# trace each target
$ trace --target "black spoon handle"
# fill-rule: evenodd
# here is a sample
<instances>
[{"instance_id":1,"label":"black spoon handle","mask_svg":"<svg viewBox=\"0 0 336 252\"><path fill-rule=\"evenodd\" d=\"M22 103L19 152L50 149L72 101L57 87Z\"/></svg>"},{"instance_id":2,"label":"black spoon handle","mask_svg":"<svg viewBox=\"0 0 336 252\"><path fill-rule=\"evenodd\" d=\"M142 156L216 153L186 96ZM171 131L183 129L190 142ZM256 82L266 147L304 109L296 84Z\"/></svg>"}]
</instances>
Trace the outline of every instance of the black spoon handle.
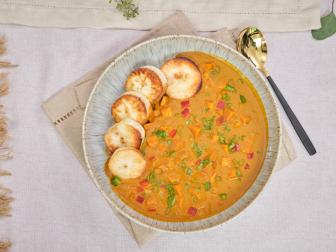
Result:
<instances>
[{"instance_id":1,"label":"black spoon handle","mask_svg":"<svg viewBox=\"0 0 336 252\"><path fill-rule=\"evenodd\" d=\"M285 99L275 83L271 77L272 76L268 76L267 78L269 82L280 102L289 119L293 126L296 132L304 146L310 155L314 155L316 153L316 149L299 121Z\"/></svg>"}]
</instances>

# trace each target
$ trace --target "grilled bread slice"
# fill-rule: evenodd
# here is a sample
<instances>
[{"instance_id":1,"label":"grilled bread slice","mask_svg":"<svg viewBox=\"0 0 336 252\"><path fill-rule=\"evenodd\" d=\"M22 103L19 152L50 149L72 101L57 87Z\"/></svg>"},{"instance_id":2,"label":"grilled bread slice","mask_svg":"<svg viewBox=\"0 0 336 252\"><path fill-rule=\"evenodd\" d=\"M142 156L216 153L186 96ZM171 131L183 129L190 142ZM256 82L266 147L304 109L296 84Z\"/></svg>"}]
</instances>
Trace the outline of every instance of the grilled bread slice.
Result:
<instances>
[{"instance_id":1,"label":"grilled bread slice","mask_svg":"<svg viewBox=\"0 0 336 252\"><path fill-rule=\"evenodd\" d=\"M112 116L116 122L120 122L121 120L126 118L130 118L138 122L143 125L147 122L149 114L151 110L151 106L149 101L146 96L138 92L132 91L125 93L114 102L111 109Z\"/></svg>"},{"instance_id":2,"label":"grilled bread slice","mask_svg":"<svg viewBox=\"0 0 336 252\"><path fill-rule=\"evenodd\" d=\"M125 89L128 91L135 91L139 92L143 94L148 98L151 103L155 103L161 98L164 93L166 89L167 81L165 75L161 71L161 70L153 66L143 66L133 71L128 77L125 84Z\"/></svg>"},{"instance_id":3,"label":"grilled bread slice","mask_svg":"<svg viewBox=\"0 0 336 252\"><path fill-rule=\"evenodd\" d=\"M114 175L119 177L122 179L127 179L136 178L140 176L144 172L146 165L146 160L138 150L134 148L130 147L123 147L116 150L111 157L108 162L108 168L110 172Z\"/></svg>"},{"instance_id":4,"label":"grilled bread slice","mask_svg":"<svg viewBox=\"0 0 336 252\"><path fill-rule=\"evenodd\" d=\"M177 57L179 58L174 58L167 61L162 65L161 70L165 75L167 79L168 83L167 91L167 95L175 99L185 99L189 98L193 96L201 89L202 83L202 79L201 74L196 64L190 60L182 57Z\"/></svg>"},{"instance_id":5,"label":"grilled bread slice","mask_svg":"<svg viewBox=\"0 0 336 252\"><path fill-rule=\"evenodd\" d=\"M109 128L104 137L105 144L109 152L113 153L117 148L124 147L133 147L139 150L141 144L145 137L145 131L142 125L132 119L127 118L115 124Z\"/></svg>"}]
</instances>

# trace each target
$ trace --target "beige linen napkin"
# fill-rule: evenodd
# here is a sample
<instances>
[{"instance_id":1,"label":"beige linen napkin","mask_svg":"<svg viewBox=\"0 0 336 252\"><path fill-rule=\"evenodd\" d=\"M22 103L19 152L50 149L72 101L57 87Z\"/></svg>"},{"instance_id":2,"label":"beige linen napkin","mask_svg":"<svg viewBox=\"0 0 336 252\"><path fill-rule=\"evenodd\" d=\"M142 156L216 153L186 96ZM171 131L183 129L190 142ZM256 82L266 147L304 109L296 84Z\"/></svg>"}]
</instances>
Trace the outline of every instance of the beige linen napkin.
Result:
<instances>
[{"instance_id":1,"label":"beige linen napkin","mask_svg":"<svg viewBox=\"0 0 336 252\"><path fill-rule=\"evenodd\" d=\"M115 8L115 0L110 5L108 0L33 0L0 0L0 22L43 27L81 27L104 28L143 29L151 29L177 10L183 11L193 24L198 31L215 31L224 27L230 28L234 28L242 26L255 26L264 31L298 31L316 29L320 27L320 0L238 0L213 0L209 1L191 0L145 0L135 1L138 5L140 15L133 19L127 21Z\"/></svg>"},{"instance_id":2,"label":"beige linen napkin","mask_svg":"<svg viewBox=\"0 0 336 252\"><path fill-rule=\"evenodd\" d=\"M104 69L109 65L113 58L94 69L73 83L72 83L48 99L42 106L44 111L54 125L61 136L80 162L87 172L83 154L81 134L82 134L82 124L84 112L88 98L93 87ZM181 13L181 12L177 12L164 21L145 36L141 41L151 38L171 34L196 34L195 30L188 19ZM139 245L140 247L157 233L157 232L132 222L118 213L115 212L120 220ZM281 145L280 158L276 168L281 168L285 166L295 159L295 152L291 141L284 127ZM224 29L212 34L212 38L225 43L234 48L234 38L231 31ZM112 210L115 211L112 205Z\"/></svg>"}]
</instances>

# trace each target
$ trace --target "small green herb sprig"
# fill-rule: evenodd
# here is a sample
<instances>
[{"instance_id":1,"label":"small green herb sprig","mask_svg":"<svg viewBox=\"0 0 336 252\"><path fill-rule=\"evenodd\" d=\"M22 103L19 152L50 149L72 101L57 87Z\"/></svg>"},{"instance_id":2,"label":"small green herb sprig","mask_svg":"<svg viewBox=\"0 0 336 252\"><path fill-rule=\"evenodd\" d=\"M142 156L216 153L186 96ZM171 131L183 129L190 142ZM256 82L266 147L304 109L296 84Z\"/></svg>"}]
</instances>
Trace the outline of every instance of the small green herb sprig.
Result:
<instances>
[{"instance_id":1,"label":"small green herb sprig","mask_svg":"<svg viewBox=\"0 0 336 252\"><path fill-rule=\"evenodd\" d=\"M121 12L124 17L128 20L132 18L134 18L139 14L139 10L137 5L132 1L134 0L109 0L109 3L115 2L116 4L116 9Z\"/></svg>"}]
</instances>

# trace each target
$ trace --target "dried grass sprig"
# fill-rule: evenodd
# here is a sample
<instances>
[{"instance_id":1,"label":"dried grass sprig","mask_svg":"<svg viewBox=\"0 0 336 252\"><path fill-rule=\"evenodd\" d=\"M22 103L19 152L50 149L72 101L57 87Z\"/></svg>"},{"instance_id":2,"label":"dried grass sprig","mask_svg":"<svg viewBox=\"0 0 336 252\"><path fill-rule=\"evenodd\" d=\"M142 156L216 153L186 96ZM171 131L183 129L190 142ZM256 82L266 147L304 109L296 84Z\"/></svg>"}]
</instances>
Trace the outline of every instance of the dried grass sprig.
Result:
<instances>
[{"instance_id":1,"label":"dried grass sprig","mask_svg":"<svg viewBox=\"0 0 336 252\"><path fill-rule=\"evenodd\" d=\"M12 216L10 215L11 207L11 203L14 199L15 198L11 197L11 190L7 188L3 187L5 186L0 185L0 216Z\"/></svg>"},{"instance_id":2,"label":"dried grass sprig","mask_svg":"<svg viewBox=\"0 0 336 252\"><path fill-rule=\"evenodd\" d=\"M6 239L7 240L0 240L0 252L8 252L10 247L11 247L11 243L10 241Z\"/></svg>"},{"instance_id":3,"label":"dried grass sprig","mask_svg":"<svg viewBox=\"0 0 336 252\"><path fill-rule=\"evenodd\" d=\"M5 145L5 143L8 138L8 129L7 120L3 104L0 104L0 160L8 159L12 157L10 148ZM11 190L7 188L0 184L0 218L3 217L10 216L11 206L11 202L15 199L11 195ZM9 85L7 75L7 73L0 72L0 96L8 95ZM0 252L7 252L11 246L11 242L7 239L0 239ZM0 36L0 56L6 53L6 40L5 36ZM0 68L7 68L16 66L6 61L0 61ZM0 170L0 177L5 176L9 176L12 174L5 170Z\"/></svg>"},{"instance_id":4,"label":"dried grass sprig","mask_svg":"<svg viewBox=\"0 0 336 252\"><path fill-rule=\"evenodd\" d=\"M10 63L12 62L4 61L0 61L0 68L13 68L19 66L15 64Z\"/></svg>"},{"instance_id":5,"label":"dried grass sprig","mask_svg":"<svg viewBox=\"0 0 336 252\"><path fill-rule=\"evenodd\" d=\"M4 54L5 54L6 50L6 44L7 40L5 36L0 36L0 56Z\"/></svg>"}]
</instances>

